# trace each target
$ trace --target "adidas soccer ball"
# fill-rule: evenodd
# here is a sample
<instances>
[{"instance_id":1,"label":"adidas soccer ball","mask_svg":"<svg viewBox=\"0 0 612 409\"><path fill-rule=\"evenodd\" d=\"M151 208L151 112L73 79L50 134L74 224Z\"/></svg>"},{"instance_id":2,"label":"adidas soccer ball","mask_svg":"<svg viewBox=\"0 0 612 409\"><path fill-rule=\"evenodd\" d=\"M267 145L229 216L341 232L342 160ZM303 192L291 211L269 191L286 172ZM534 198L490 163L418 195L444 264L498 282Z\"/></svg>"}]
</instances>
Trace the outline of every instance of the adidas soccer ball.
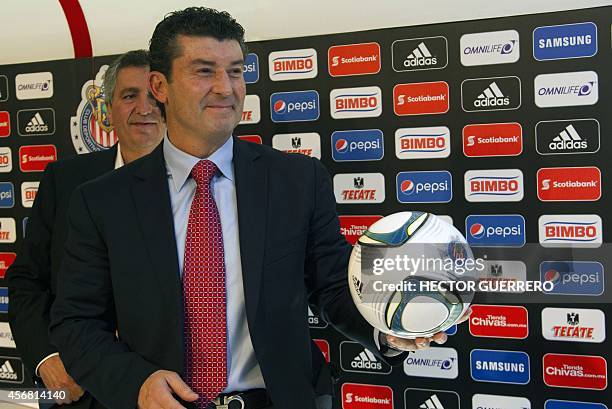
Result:
<instances>
[{"instance_id":1,"label":"adidas soccer ball","mask_svg":"<svg viewBox=\"0 0 612 409\"><path fill-rule=\"evenodd\" d=\"M430 213L414 211L392 214L377 221L361 236L355 245L349 261L348 276L350 291L358 310L371 325L383 332L405 338L427 337L451 327L468 308L474 294L474 284L480 272L467 241L455 227Z\"/></svg>"}]
</instances>

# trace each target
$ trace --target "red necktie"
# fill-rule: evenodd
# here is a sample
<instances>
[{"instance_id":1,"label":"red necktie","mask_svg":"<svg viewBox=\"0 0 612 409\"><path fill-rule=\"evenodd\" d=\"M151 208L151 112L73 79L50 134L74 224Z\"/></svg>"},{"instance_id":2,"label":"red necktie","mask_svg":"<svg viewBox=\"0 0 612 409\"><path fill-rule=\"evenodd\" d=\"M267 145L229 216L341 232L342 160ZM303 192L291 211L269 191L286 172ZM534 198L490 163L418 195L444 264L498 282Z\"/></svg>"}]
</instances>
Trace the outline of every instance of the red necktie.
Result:
<instances>
[{"instance_id":1,"label":"red necktie","mask_svg":"<svg viewBox=\"0 0 612 409\"><path fill-rule=\"evenodd\" d=\"M225 271L222 230L219 213L211 191L210 183L217 170L216 164L208 160L201 160L193 168L191 174L197 185L189 215L186 237L184 258L183 289L185 324L185 364L187 383L199 395L198 406L203 408L225 388L227 383L226 306Z\"/></svg>"}]
</instances>

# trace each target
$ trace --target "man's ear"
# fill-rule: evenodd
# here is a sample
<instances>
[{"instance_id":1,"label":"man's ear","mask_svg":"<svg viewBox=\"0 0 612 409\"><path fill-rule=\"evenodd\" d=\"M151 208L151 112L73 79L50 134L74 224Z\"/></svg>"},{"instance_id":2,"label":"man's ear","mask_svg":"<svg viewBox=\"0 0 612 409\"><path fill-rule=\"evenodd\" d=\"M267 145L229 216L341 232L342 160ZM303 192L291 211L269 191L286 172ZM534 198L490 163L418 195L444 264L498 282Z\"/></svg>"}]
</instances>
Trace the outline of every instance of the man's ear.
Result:
<instances>
[{"instance_id":1,"label":"man's ear","mask_svg":"<svg viewBox=\"0 0 612 409\"><path fill-rule=\"evenodd\" d=\"M158 71L151 71L149 74L149 87L154 98L159 102L163 104L167 102L167 80L164 74Z\"/></svg>"}]
</instances>

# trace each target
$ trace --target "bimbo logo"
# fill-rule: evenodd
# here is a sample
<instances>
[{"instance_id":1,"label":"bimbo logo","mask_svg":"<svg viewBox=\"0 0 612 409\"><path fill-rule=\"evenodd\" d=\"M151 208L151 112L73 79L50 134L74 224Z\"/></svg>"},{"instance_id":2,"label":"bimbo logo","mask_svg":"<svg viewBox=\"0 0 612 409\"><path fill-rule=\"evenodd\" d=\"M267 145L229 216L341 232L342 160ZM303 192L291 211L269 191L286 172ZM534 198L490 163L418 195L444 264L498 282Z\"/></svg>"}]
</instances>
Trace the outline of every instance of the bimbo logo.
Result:
<instances>
[{"instance_id":1,"label":"bimbo logo","mask_svg":"<svg viewBox=\"0 0 612 409\"><path fill-rule=\"evenodd\" d=\"M544 292L547 294L560 295L591 295L595 296L603 294L604 288L604 271L603 266L600 262L586 261L545 261L540 264L540 278L542 282L546 281L553 284L552 290Z\"/></svg>"},{"instance_id":2,"label":"bimbo logo","mask_svg":"<svg viewBox=\"0 0 612 409\"><path fill-rule=\"evenodd\" d=\"M586 23L579 23L538 27L533 31L533 52L535 60L552 60L574 58L589 57L594 56L597 52L597 27L594 23L588 22Z\"/></svg>"},{"instance_id":3,"label":"bimbo logo","mask_svg":"<svg viewBox=\"0 0 612 409\"><path fill-rule=\"evenodd\" d=\"M535 93L535 104L540 108L552 107L592 105L598 102L598 76L596 72L592 71L583 71L581 72L572 72L548 74L543 74L536 76L534 81Z\"/></svg>"},{"instance_id":4,"label":"bimbo logo","mask_svg":"<svg viewBox=\"0 0 612 409\"><path fill-rule=\"evenodd\" d=\"M394 409L393 392L391 388L387 386L371 385L367 384L345 383L341 386L342 404L342 409Z\"/></svg>"},{"instance_id":5,"label":"bimbo logo","mask_svg":"<svg viewBox=\"0 0 612 409\"><path fill-rule=\"evenodd\" d=\"M469 244L475 247L522 247L525 243L525 221L523 216L515 214L511 215L471 215L466 218L466 237Z\"/></svg>"},{"instance_id":6,"label":"bimbo logo","mask_svg":"<svg viewBox=\"0 0 612 409\"><path fill-rule=\"evenodd\" d=\"M381 67L380 52L380 45L375 42L367 43L332 46L328 49L328 68L330 76L334 77L354 75L374 74L379 72Z\"/></svg>"},{"instance_id":7,"label":"bimbo logo","mask_svg":"<svg viewBox=\"0 0 612 409\"><path fill-rule=\"evenodd\" d=\"M336 161L360 161L379 160L383 158L384 154L383 134L381 130L375 129L359 130L336 131L331 135L332 153L332 158Z\"/></svg>"},{"instance_id":8,"label":"bimbo logo","mask_svg":"<svg viewBox=\"0 0 612 409\"><path fill-rule=\"evenodd\" d=\"M272 121L277 122L308 121L313 121L319 119L319 95L317 91L311 90L307 91L281 92L272 94L270 98L270 106Z\"/></svg>"},{"instance_id":9,"label":"bimbo logo","mask_svg":"<svg viewBox=\"0 0 612 409\"><path fill-rule=\"evenodd\" d=\"M382 112L382 93L380 87L375 86L371 87L349 88L339 89L335 89L330 92L330 108L332 118L337 119L351 118L374 117L380 116Z\"/></svg>"},{"instance_id":10,"label":"bimbo logo","mask_svg":"<svg viewBox=\"0 0 612 409\"><path fill-rule=\"evenodd\" d=\"M246 56L243 68L243 76L246 84L256 83L259 78L259 62L257 54L250 53Z\"/></svg>"},{"instance_id":11,"label":"bimbo logo","mask_svg":"<svg viewBox=\"0 0 612 409\"><path fill-rule=\"evenodd\" d=\"M269 73L271 81L279 81L301 79L314 78L318 75L317 62L317 53L315 49L310 48L308 49L303 49L283 51L273 52L269 54Z\"/></svg>"},{"instance_id":12,"label":"bimbo logo","mask_svg":"<svg viewBox=\"0 0 612 409\"><path fill-rule=\"evenodd\" d=\"M552 387L603 390L607 388L607 362L603 357L595 356L547 353L543 358L543 380L546 385Z\"/></svg>"},{"instance_id":13,"label":"bimbo logo","mask_svg":"<svg viewBox=\"0 0 612 409\"><path fill-rule=\"evenodd\" d=\"M412 83L406 84L398 84L393 88L394 108L395 114L399 116L408 115L439 114L448 112L449 108L449 88L448 83L441 81L435 82Z\"/></svg>"},{"instance_id":14,"label":"bimbo logo","mask_svg":"<svg viewBox=\"0 0 612 409\"><path fill-rule=\"evenodd\" d=\"M538 198L542 201L597 201L601 196L601 171L596 167L570 167L566 168L542 168L537 171L538 191Z\"/></svg>"},{"instance_id":15,"label":"bimbo logo","mask_svg":"<svg viewBox=\"0 0 612 409\"><path fill-rule=\"evenodd\" d=\"M505 30L501 31L466 34L460 38L461 58L462 65L469 66L511 63L518 61L520 57L519 34L516 30Z\"/></svg>"},{"instance_id":16,"label":"bimbo logo","mask_svg":"<svg viewBox=\"0 0 612 409\"><path fill-rule=\"evenodd\" d=\"M472 378L477 381L486 382L520 384L527 384L530 380L530 362L529 357L525 352L513 351L507 351L480 349L473 349L470 354L471 369L470 373Z\"/></svg>"},{"instance_id":17,"label":"bimbo logo","mask_svg":"<svg viewBox=\"0 0 612 409\"><path fill-rule=\"evenodd\" d=\"M450 156L450 133L449 128L442 126L436 127L404 128L396 129L395 140L396 156L400 159L417 159L444 158Z\"/></svg>"},{"instance_id":18,"label":"bimbo logo","mask_svg":"<svg viewBox=\"0 0 612 409\"><path fill-rule=\"evenodd\" d=\"M465 192L465 197L468 202L510 202L521 201L523 198L523 175L520 169L492 169L490 170L471 170L466 172L464 176Z\"/></svg>"},{"instance_id":19,"label":"bimbo logo","mask_svg":"<svg viewBox=\"0 0 612 409\"><path fill-rule=\"evenodd\" d=\"M8 147L0 147L0 173L8 173L12 171L12 152L10 148Z\"/></svg>"},{"instance_id":20,"label":"bimbo logo","mask_svg":"<svg viewBox=\"0 0 612 409\"><path fill-rule=\"evenodd\" d=\"M601 247L603 234L602 229L602 220L598 215L578 214L573 215L543 215L538 219L539 227L539 240L541 245L545 247Z\"/></svg>"},{"instance_id":21,"label":"bimbo logo","mask_svg":"<svg viewBox=\"0 0 612 409\"><path fill-rule=\"evenodd\" d=\"M594 309L566 308L549 308L542 309L542 334L545 339L555 341L585 342L594 343L600 343L604 341L606 336L605 323L605 316L603 311Z\"/></svg>"},{"instance_id":22,"label":"bimbo logo","mask_svg":"<svg viewBox=\"0 0 612 409\"><path fill-rule=\"evenodd\" d=\"M341 204L348 203L384 203L385 195L384 176L379 173L356 173L354 174L336 174L333 179L334 191L337 203Z\"/></svg>"},{"instance_id":23,"label":"bimbo logo","mask_svg":"<svg viewBox=\"0 0 612 409\"><path fill-rule=\"evenodd\" d=\"M446 171L416 171L412 172L399 172L396 179L397 194L397 198L400 203L422 203L449 202L452 198L452 178L450 172Z\"/></svg>"},{"instance_id":24,"label":"bimbo logo","mask_svg":"<svg viewBox=\"0 0 612 409\"><path fill-rule=\"evenodd\" d=\"M22 206L26 208L32 208L33 204L38 191L39 182L23 182L21 186L21 192Z\"/></svg>"}]
</instances>

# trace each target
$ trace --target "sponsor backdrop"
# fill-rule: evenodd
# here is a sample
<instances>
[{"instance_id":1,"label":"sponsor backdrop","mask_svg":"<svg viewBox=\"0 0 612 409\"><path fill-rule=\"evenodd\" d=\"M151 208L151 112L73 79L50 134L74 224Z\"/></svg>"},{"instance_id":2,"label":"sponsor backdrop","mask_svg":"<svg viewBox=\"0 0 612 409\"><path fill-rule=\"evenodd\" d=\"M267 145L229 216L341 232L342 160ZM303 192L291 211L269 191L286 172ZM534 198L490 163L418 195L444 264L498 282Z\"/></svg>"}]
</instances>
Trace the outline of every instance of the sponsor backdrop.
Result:
<instances>
[{"instance_id":1,"label":"sponsor backdrop","mask_svg":"<svg viewBox=\"0 0 612 409\"><path fill-rule=\"evenodd\" d=\"M514 291L477 296L470 322L450 329L447 344L411 354L401 366L391 368L362 347L338 334L313 311L307 315L315 343L339 373L334 408L478 409L571 408L599 409L611 406L606 359L611 346L605 330L611 311L604 278L609 256L606 238L611 202L607 194L611 128L607 119L612 101L610 7L562 12L251 43L245 67L248 94L238 136L288 152L319 157L331 172L343 232L352 243L372 223L386 214L404 210L423 210L442 215L463 232L479 256L487 256L485 279L493 283L532 280L551 281L553 289L543 294ZM14 259L44 166L51 161L109 147L117 140L105 115L100 79L111 56L92 60L69 60L0 67L0 277ZM9 302L5 283L0 279L0 387L30 386L6 321Z\"/></svg>"}]
</instances>

